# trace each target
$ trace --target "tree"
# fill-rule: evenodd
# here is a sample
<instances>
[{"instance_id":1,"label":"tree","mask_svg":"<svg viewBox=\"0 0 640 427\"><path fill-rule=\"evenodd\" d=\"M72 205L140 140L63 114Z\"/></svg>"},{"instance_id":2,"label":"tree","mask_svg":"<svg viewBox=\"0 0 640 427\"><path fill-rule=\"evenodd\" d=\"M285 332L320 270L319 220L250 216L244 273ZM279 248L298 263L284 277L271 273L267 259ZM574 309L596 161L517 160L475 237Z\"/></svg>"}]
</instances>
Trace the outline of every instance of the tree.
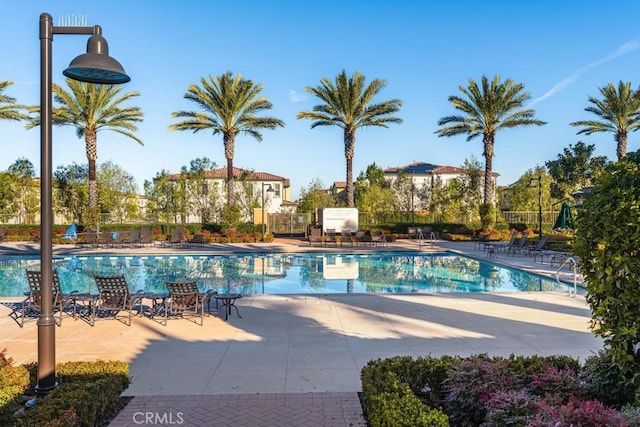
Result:
<instances>
[{"instance_id":1,"label":"tree","mask_svg":"<svg viewBox=\"0 0 640 427\"><path fill-rule=\"evenodd\" d=\"M28 120L29 117L20 110L27 108L24 106L16 103L16 99L7 95L3 93L5 89L14 83L11 81L0 81L0 120L13 120L15 121Z\"/></svg>"},{"instance_id":2,"label":"tree","mask_svg":"<svg viewBox=\"0 0 640 427\"><path fill-rule=\"evenodd\" d=\"M578 192L581 188L592 185L596 178L605 168L608 163L606 156L592 156L596 145L587 145L580 141L575 146L570 144L568 148L564 148L563 153L558 155L556 160L548 161L544 164L553 180L551 184L551 195L555 198L562 200L569 199L573 199L572 194Z\"/></svg>"},{"instance_id":3,"label":"tree","mask_svg":"<svg viewBox=\"0 0 640 427\"><path fill-rule=\"evenodd\" d=\"M373 163L366 167L366 172L361 172L356 180L355 187L357 191L356 197L357 205L361 212L367 212L373 215L378 213L387 212L398 206L399 195L402 191L394 190L384 176L384 170Z\"/></svg>"},{"instance_id":4,"label":"tree","mask_svg":"<svg viewBox=\"0 0 640 427\"><path fill-rule=\"evenodd\" d=\"M365 76L356 71L351 77L347 77L344 69L335 79L335 84L327 77L323 78L319 86L306 88L306 91L320 99L323 103L313 107L312 111L302 111L297 114L297 119L308 119L314 121L311 125L312 129L318 126L337 126L343 129L344 150L346 161L346 191L348 207L354 207L353 166L353 160L355 153L356 131L360 128L374 126L387 128L389 123L402 123L402 119L392 116L399 111L403 103L398 99L393 99L377 103L372 103L374 97L386 86L387 82L381 79L375 79L365 86Z\"/></svg>"},{"instance_id":5,"label":"tree","mask_svg":"<svg viewBox=\"0 0 640 427\"><path fill-rule=\"evenodd\" d=\"M88 165L73 164L66 166L58 166L53 177L53 186L56 191L54 193L55 208L57 212L69 215L74 219L76 219L81 223L85 223L84 219L86 215L88 207L88 188L87 184L88 178Z\"/></svg>"},{"instance_id":6,"label":"tree","mask_svg":"<svg viewBox=\"0 0 640 427\"><path fill-rule=\"evenodd\" d=\"M317 210L327 207L338 207L338 201L332 197L324 187L322 181L317 178L312 180L307 187L301 189L298 204L297 212L302 213L316 213Z\"/></svg>"},{"instance_id":7,"label":"tree","mask_svg":"<svg viewBox=\"0 0 640 427\"><path fill-rule=\"evenodd\" d=\"M70 93L57 84L53 84L54 101L60 106L52 108L52 121L54 125L75 127L78 138L84 138L88 163L89 203L89 211L92 217L89 222L92 224L97 221L98 196L96 178L97 144L97 135L99 131L106 130L115 132L132 139L142 145L142 141L133 133L138 130L136 124L143 120L143 113L139 107L122 107L123 103L141 94L135 91L121 94L122 88L118 86L86 83L67 78L66 83L70 89ZM40 116L31 119L26 128L30 129L40 125ZM32 112L39 112L40 106L30 108Z\"/></svg>"},{"instance_id":8,"label":"tree","mask_svg":"<svg viewBox=\"0 0 640 427\"><path fill-rule=\"evenodd\" d=\"M18 158L7 170L11 180L11 187L12 213L17 214L19 223L25 223L29 217L32 222L35 215L39 210L39 189L35 181L36 173L33 165L27 158Z\"/></svg>"},{"instance_id":9,"label":"tree","mask_svg":"<svg viewBox=\"0 0 640 427\"><path fill-rule=\"evenodd\" d=\"M500 76L496 75L491 81L484 75L481 80L481 88L474 80L470 79L468 89L459 85L459 89L466 98L452 95L448 99L458 111L462 111L461 115L445 116L438 121L438 125L443 127L435 132L440 137L445 137L467 134L467 142L479 136L483 137L483 155L485 159L484 186L484 204L493 204L492 162L494 153L495 134L501 130L533 125L540 126L547 123L534 118L535 110L522 108L525 102L532 96L527 92L523 92L525 86L520 83L515 83L510 78L501 83Z\"/></svg>"},{"instance_id":10,"label":"tree","mask_svg":"<svg viewBox=\"0 0 640 427\"><path fill-rule=\"evenodd\" d=\"M640 294L637 286L640 281L640 223L637 219L640 202L640 150L627 155L620 161L615 163L600 176L583 202L583 206L576 220L577 230L573 251L580 259L580 269L587 285L586 299L592 311L592 329L610 349L613 360L627 374L627 378L637 387L640 381L640 310Z\"/></svg>"},{"instance_id":11,"label":"tree","mask_svg":"<svg viewBox=\"0 0 640 427\"><path fill-rule=\"evenodd\" d=\"M114 221L121 223L126 219L137 219L139 211L137 192L137 185L134 177L121 168L120 166L109 161L101 164L98 171L99 183L98 188L100 196L100 212L109 212Z\"/></svg>"},{"instance_id":12,"label":"tree","mask_svg":"<svg viewBox=\"0 0 640 427\"><path fill-rule=\"evenodd\" d=\"M263 86L245 78L240 74L235 76L229 71L219 76L200 79L201 86L190 84L184 98L197 104L204 111L178 111L171 114L172 118L185 119L169 126L169 130L190 130L194 133L201 131L211 131L213 135L222 134L225 157L227 161L227 208L231 209L235 204L233 163L235 147L235 139L238 134L246 134L253 137L258 141L262 140L261 129L273 129L284 126L284 122L274 117L258 117L257 114L272 108L271 102L264 96L260 96Z\"/></svg>"},{"instance_id":13,"label":"tree","mask_svg":"<svg viewBox=\"0 0 640 427\"><path fill-rule=\"evenodd\" d=\"M616 150L618 161L626 155L627 149L628 132L637 130L640 126L640 92L631 89L631 83L619 81L617 89L611 82L599 89L603 99L597 99L591 96L587 99L593 104L584 110L595 114L601 120L589 120L573 122L569 125L583 128L576 133L588 135L599 132L612 132L617 145Z\"/></svg>"}]
</instances>

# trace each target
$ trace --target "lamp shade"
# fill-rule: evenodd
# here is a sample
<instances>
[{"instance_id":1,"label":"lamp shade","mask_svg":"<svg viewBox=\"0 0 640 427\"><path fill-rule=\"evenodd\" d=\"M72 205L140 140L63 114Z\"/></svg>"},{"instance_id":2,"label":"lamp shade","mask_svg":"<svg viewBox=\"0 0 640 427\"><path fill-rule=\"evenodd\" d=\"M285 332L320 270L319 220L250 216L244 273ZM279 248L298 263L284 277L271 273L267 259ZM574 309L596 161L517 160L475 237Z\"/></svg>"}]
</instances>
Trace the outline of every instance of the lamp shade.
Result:
<instances>
[{"instance_id":1,"label":"lamp shade","mask_svg":"<svg viewBox=\"0 0 640 427\"><path fill-rule=\"evenodd\" d=\"M79 81L98 84L120 84L129 82L131 79L125 72L121 64L108 54L108 45L106 40L99 34L94 34L88 39L87 46L87 53L80 55L74 59L63 73L67 77Z\"/></svg>"}]
</instances>

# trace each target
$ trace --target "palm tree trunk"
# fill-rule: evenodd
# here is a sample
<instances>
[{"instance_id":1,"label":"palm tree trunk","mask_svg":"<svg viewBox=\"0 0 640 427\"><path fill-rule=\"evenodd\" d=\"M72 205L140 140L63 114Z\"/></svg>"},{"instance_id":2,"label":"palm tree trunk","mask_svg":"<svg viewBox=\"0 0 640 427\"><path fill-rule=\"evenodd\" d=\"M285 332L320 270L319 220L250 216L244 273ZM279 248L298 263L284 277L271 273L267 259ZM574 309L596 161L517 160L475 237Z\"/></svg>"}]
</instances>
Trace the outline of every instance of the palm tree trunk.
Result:
<instances>
[{"instance_id":1,"label":"palm tree trunk","mask_svg":"<svg viewBox=\"0 0 640 427\"><path fill-rule=\"evenodd\" d=\"M616 135L617 146L616 150L618 161L622 160L626 155L627 149L627 132L619 131Z\"/></svg>"},{"instance_id":2,"label":"palm tree trunk","mask_svg":"<svg viewBox=\"0 0 640 427\"><path fill-rule=\"evenodd\" d=\"M484 184L484 204L493 204L493 193L492 170L492 160L494 153L494 140L493 135L489 134L485 134L483 138L484 148L485 165Z\"/></svg>"},{"instance_id":3,"label":"palm tree trunk","mask_svg":"<svg viewBox=\"0 0 640 427\"><path fill-rule=\"evenodd\" d=\"M98 204L96 177L97 144L97 134L93 131L89 131L85 129L85 133L86 153L88 161L89 202L89 211L92 212L96 211Z\"/></svg>"},{"instance_id":4,"label":"palm tree trunk","mask_svg":"<svg viewBox=\"0 0 640 427\"><path fill-rule=\"evenodd\" d=\"M230 208L234 206L235 202L234 186L233 165L235 135L230 133L229 134L225 133L223 137L225 156L227 163L227 207Z\"/></svg>"},{"instance_id":5,"label":"palm tree trunk","mask_svg":"<svg viewBox=\"0 0 640 427\"><path fill-rule=\"evenodd\" d=\"M355 130L345 129L344 132L345 156L346 160L346 188L347 206L351 208L355 207L354 200L353 175L353 159L355 152Z\"/></svg>"}]
</instances>

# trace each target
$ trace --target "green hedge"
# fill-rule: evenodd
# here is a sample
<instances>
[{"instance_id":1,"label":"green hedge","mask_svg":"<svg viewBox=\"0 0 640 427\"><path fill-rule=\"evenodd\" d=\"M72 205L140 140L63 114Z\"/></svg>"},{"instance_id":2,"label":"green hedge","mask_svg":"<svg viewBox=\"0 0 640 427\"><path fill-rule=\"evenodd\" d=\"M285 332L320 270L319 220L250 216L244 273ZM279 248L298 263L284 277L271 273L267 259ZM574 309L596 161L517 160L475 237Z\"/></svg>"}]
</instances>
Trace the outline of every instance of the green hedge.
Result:
<instances>
[{"instance_id":1,"label":"green hedge","mask_svg":"<svg viewBox=\"0 0 640 427\"><path fill-rule=\"evenodd\" d=\"M94 426L101 420L117 411L120 405L120 395L128 386L130 381L127 363L116 361L97 361L92 362L70 362L57 364L56 368L58 387L49 393L46 397L38 399L35 407L26 409L21 415L16 415L16 411L23 407L28 397L34 395L37 367L36 363L13 368L8 362L0 370L0 388L3 398L0 402L0 426L57 427ZM6 387L7 372L14 373L13 387ZM15 372L19 372L19 381L15 380Z\"/></svg>"}]
</instances>

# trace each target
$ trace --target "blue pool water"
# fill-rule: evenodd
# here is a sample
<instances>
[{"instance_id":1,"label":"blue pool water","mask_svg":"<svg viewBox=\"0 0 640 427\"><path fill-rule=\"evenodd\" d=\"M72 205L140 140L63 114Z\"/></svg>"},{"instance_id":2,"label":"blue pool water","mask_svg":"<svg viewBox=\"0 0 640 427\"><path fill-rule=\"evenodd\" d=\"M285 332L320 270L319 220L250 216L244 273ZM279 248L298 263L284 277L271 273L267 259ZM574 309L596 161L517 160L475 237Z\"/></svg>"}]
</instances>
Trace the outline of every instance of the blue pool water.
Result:
<instances>
[{"instance_id":1,"label":"blue pool water","mask_svg":"<svg viewBox=\"0 0 640 427\"><path fill-rule=\"evenodd\" d=\"M181 255L75 256L54 258L54 266L58 271L64 293L74 290L81 292L98 293L92 276L97 275L125 274L132 292L142 289L146 292L165 292L164 280L196 280L202 290L212 289L221 293L230 292L248 294L385 293L448 292L502 292L567 290L566 285L559 285L556 281L515 269L506 268L486 261L448 253L438 254L396 253L354 254L304 253L298 254ZM40 258L12 257L0 259L0 296L21 296L28 290L25 269L40 269Z\"/></svg>"}]
</instances>

